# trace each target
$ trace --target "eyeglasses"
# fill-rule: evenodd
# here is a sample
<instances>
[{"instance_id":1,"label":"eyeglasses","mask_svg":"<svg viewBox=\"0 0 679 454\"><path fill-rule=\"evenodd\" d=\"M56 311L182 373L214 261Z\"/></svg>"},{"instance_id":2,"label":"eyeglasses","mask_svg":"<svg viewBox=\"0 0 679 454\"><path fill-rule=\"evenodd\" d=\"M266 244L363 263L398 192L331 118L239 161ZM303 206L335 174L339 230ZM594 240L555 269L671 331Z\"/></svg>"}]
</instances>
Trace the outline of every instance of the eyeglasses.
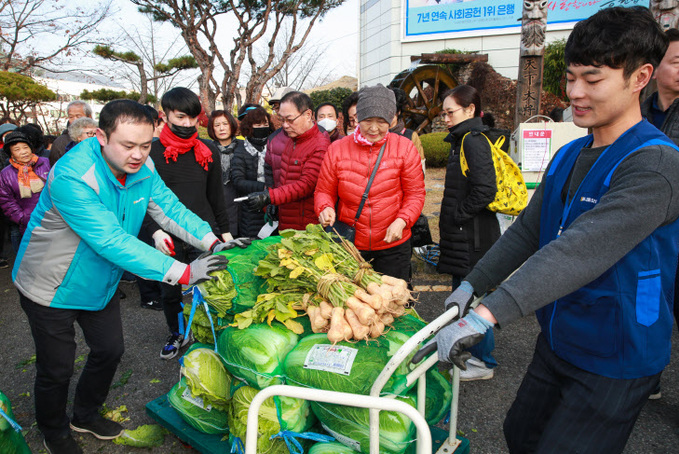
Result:
<instances>
[{"instance_id":1,"label":"eyeglasses","mask_svg":"<svg viewBox=\"0 0 679 454\"><path fill-rule=\"evenodd\" d=\"M287 119L283 117L279 116L278 115L278 119L284 124L286 124L286 123L290 125L296 121L299 118L306 113L306 111L310 109L308 109L304 111L297 116L291 119Z\"/></svg>"},{"instance_id":2,"label":"eyeglasses","mask_svg":"<svg viewBox=\"0 0 679 454\"><path fill-rule=\"evenodd\" d=\"M450 117L455 113L463 109L464 109L464 107L460 107L460 108L448 112L446 111L442 111L441 114L442 117Z\"/></svg>"},{"instance_id":3,"label":"eyeglasses","mask_svg":"<svg viewBox=\"0 0 679 454\"><path fill-rule=\"evenodd\" d=\"M96 131L87 131L83 133L88 137L95 137L96 135Z\"/></svg>"}]
</instances>

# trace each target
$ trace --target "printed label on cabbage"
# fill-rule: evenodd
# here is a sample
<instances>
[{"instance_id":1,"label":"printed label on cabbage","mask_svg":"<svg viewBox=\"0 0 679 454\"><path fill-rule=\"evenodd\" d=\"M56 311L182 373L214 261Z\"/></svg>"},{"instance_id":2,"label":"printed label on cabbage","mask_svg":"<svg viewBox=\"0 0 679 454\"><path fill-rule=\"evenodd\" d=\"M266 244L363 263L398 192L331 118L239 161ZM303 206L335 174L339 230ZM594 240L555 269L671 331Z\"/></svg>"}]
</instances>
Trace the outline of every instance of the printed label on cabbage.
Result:
<instances>
[{"instance_id":1,"label":"printed label on cabbage","mask_svg":"<svg viewBox=\"0 0 679 454\"><path fill-rule=\"evenodd\" d=\"M339 442L355 450L356 451L361 452L361 446L360 442L345 436L330 429L323 423L321 423L322 427L332 436Z\"/></svg>"},{"instance_id":2,"label":"printed label on cabbage","mask_svg":"<svg viewBox=\"0 0 679 454\"><path fill-rule=\"evenodd\" d=\"M304 368L324 371L336 373L344 375L350 375L354 360L359 350L343 346L336 346L324 344L319 344L312 347L308 352L304 362Z\"/></svg>"},{"instance_id":3,"label":"printed label on cabbage","mask_svg":"<svg viewBox=\"0 0 679 454\"><path fill-rule=\"evenodd\" d=\"M182 398L187 401L200 408L208 412L210 412L212 408L211 404L205 405L204 401L201 397L197 397L192 395L190 389L187 387L182 394Z\"/></svg>"}]
</instances>

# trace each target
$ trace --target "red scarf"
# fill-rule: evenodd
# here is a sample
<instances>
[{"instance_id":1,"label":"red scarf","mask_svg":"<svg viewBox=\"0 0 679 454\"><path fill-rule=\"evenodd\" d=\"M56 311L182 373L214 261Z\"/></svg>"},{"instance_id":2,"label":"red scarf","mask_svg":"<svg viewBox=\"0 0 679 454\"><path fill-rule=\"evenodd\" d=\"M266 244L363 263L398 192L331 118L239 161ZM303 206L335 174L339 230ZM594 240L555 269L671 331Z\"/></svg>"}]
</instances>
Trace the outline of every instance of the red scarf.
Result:
<instances>
[{"instance_id":1,"label":"red scarf","mask_svg":"<svg viewBox=\"0 0 679 454\"><path fill-rule=\"evenodd\" d=\"M183 139L176 136L170 129L168 124L162 130L159 139L163 146L165 146L164 156L168 164L170 159L176 162L178 154L183 154L193 149L196 161L204 170L208 171L208 164L213 161L211 150L202 141L198 139L198 133L195 133L191 138Z\"/></svg>"}]
</instances>

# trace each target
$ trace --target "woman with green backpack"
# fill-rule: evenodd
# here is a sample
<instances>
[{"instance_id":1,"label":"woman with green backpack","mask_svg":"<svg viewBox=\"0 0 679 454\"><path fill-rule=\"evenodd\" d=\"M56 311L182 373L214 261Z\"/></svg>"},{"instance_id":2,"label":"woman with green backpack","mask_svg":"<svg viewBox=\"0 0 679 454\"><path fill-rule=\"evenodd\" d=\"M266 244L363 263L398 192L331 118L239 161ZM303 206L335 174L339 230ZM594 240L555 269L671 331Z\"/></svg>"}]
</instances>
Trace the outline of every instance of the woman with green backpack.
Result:
<instances>
[{"instance_id":1,"label":"woman with green backpack","mask_svg":"<svg viewBox=\"0 0 679 454\"><path fill-rule=\"evenodd\" d=\"M496 213L486 208L495 198L497 190L496 176L490 143L487 137L490 128L483 124L480 95L476 89L467 85L461 85L447 92L444 96L442 116L451 133L444 140L452 144L446 169L445 186L440 215L440 257L437 272L452 275L452 289L457 289L476 263L501 235ZM483 341L469 350L473 356L466 362L467 370L461 371L461 380L489 379L493 377L493 368L498 364L491 354L494 347L493 331L489 330ZM468 170L463 172L461 157L462 148Z\"/></svg>"}]
</instances>

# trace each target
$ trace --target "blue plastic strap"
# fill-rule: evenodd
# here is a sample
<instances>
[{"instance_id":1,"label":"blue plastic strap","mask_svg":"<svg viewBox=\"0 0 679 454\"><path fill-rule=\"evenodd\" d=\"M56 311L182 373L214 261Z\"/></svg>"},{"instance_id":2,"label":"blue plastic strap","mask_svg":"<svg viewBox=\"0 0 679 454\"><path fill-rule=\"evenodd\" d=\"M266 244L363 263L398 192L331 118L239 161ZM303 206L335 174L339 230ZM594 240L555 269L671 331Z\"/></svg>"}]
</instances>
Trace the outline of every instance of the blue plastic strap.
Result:
<instances>
[{"instance_id":1,"label":"blue plastic strap","mask_svg":"<svg viewBox=\"0 0 679 454\"><path fill-rule=\"evenodd\" d=\"M328 442L336 440L333 437L328 435L310 432L299 433L292 431L284 430L270 437L270 439L278 438L282 438L285 442L288 449L291 454L304 454L304 450L301 444L297 439L298 438L306 439L318 442Z\"/></svg>"},{"instance_id":2,"label":"blue plastic strap","mask_svg":"<svg viewBox=\"0 0 679 454\"><path fill-rule=\"evenodd\" d=\"M194 286L189 290L193 291L193 296L192 305L190 313L188 322L184 331L183 326L183 311L178 314L180 326L180 334L186 336L190 333L190 329L192 324L195 313L196 308L199 303L197 299L197 293L200 294L200 292L196 286Z\"/></svg>"},{"instance_id":3,"label":"blue plastic strap","mask_svg":"<svg viewBox=\"0 0 679 454\"><path fill-rule=\"evenodd\" d=\"M234 441L232 444L230 453L234 454L244 454L245 452L245 447L240 437L234 437Z\"/></svg>"},{"instance_id":4,"label":"blue plastic strap","mask_svg":"<svg viewBox=\"0 0 679 454\"><path fill-rule=\"evenodd\" d=\"M0 416L7 420L10 425L16 432L20 432L22 431L22 427L16 422L11 418L0 408Z\"/></svg>"}]
</instances>

